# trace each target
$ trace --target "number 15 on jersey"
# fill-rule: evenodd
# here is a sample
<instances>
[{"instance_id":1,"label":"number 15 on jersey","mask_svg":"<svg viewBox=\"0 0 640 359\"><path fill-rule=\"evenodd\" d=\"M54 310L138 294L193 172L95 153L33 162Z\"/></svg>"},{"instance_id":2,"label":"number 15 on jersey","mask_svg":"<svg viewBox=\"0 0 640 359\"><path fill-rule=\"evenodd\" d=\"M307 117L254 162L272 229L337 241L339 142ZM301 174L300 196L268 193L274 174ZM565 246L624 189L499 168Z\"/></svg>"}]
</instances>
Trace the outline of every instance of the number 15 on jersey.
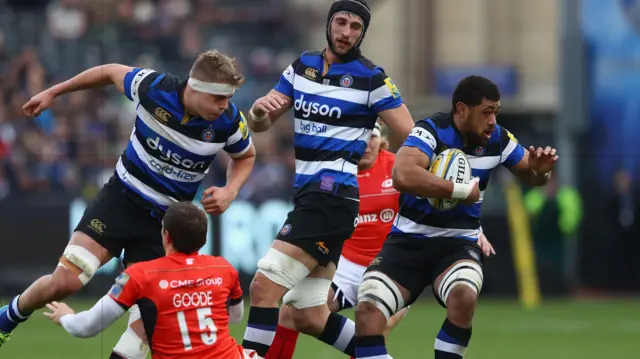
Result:
<instances>
[{"instance_id":1,"label":"number 15 on jersey","mask_svg":"<svg viewBox=\"0 0 640 359\"><path fill-rule=\"evenodd\" d=\"M210 307L197 308L196 313L200 336L202 343L206 345L213 345L217 340L217 329L212 317L212 311ZM176 313L181 335L185 350L186 351L193 350L186 314L193 315L191 312L185 313L185 311L180 311Z\"/></svg>"}]
</instances>

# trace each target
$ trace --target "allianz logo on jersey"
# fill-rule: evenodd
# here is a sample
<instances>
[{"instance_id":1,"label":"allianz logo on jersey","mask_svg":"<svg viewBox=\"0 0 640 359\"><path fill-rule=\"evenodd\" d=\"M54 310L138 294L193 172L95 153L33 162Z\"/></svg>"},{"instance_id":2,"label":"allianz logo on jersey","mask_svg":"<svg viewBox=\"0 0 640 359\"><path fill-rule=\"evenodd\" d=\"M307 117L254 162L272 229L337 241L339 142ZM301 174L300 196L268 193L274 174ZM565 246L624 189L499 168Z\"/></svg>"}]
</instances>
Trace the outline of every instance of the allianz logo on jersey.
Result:
<instances>
[{"instance_id":1,"label":"allianz logo on jersey","mask_svg":"<svg viewBox=\"0 0 640 359\"><path fill-rule=\"evenodd\" d=\"M302 117L307 118L311 115L318 115L332 117L340 119L342 114L342 110L338 107L329 107L328 105L310 101L304 101L304 95L299 96L301 97L294 101L294 107L296 111L302 111Z\"/></svg>"},{"instance_id":2,"label":"allianz logo on jersey","mask_svg":"<svg viewBox=\"0 0 640 359\"><path fill-rule=\"evenodd\" d=\"M183 158L180 154L173 152L169 149L165 149L163 145L159 142L161 141L160 137L156 137L155 139L151 138L147 138L146 141L147 145L154 151L158 151L160 155L158 158L164 161L168 161L177 165L184 169L189 170L193 170L205 168L206 165L204 161L195 162L192 160L187 158Z\"/></svg>"},{"instance_id":3,"label":"allianz logo on jersey","mask_svg":"<svg viewBox=\"0 0 640 359\"><path fill-rule=\"evenodd\" d=\"M370 223L376 223L380 222L384 223L388 223L392 221L395 215L395 211L392 209L383 209L379 214L377 213L359 214L357 218L357 224Z\"/></svg>"}]
</instances>

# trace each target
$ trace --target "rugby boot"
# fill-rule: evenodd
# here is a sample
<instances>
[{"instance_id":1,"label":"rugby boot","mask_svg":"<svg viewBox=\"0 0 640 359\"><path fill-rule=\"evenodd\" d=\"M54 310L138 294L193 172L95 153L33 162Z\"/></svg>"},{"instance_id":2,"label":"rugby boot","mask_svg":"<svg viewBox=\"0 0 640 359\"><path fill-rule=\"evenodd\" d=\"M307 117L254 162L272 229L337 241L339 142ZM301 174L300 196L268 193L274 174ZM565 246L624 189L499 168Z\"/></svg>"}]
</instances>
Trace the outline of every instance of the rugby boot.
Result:
<instances>
[{"instance_id":1,"label":"rugby boot","mask_svg":"<svg viewBox=\"0 0 640 359\"><path fill-rule=\"evenodd\" d=\"M0 347L2 347L10 338L12 332L18 324L9 319L8 314L9 306L5 304L0 310Z\"/></svg>"}]
</instances>

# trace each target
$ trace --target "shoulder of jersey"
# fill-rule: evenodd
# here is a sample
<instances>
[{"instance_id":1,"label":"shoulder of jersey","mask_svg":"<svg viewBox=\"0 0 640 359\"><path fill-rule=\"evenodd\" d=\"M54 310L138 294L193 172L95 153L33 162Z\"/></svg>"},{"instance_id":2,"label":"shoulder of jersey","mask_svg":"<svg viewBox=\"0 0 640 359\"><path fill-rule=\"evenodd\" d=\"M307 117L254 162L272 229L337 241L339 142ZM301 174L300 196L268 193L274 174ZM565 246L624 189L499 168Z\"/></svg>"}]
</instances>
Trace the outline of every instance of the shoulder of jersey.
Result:
<instances>
[{"instance_id":1,"label":"shoulder of jersey","mask_svg":"<svg viewBox=\"0 0 640 359\"><path fill-rule=\"evenodd\" d=\"M159 81L156 79L151 83L151 88L156 89L162 91L170 92L179 90L181 84L185 81L177 76L169 73L165 73L157 72L158 77L163 77Z\"/></svg>"},{"instance_id":2,"label":"shoulder of jersey","mask_svg":"<svg viewBox=\"0 0 640 359\"><path fill-rule=\"evenodd\" d=\"M451 119L449 114L445 113L436 113L423 120L421 120L433 126L435 126L435 129L442 129L450 127L452 124Z\"/></svg>"}]
</instances>

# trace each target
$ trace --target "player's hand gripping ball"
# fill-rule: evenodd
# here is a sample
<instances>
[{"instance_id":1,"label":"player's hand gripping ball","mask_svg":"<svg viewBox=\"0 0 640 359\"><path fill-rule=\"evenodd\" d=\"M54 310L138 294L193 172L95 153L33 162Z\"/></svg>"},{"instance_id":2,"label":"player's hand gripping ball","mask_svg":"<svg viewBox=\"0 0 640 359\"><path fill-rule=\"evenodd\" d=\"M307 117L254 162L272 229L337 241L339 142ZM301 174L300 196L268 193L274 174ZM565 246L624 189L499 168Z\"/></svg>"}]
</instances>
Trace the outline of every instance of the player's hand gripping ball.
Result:
<instances>
[{"instance_id":1,"label":"player's hand gripping ball","mask_svg":"<svg viewBox=\"0 0 640 359\"><path fill-rule=\"evenodd\" d=\"M438 154L430 165L429 170L436 177L451 181L455 183L469 183L472 179L472 170L468 160L464 152L458 149L446 149ZM452 210L462 201L442 198L427 198L434 209L442 211ZM476 187L469 197L475 197L471 199L476 201Z\"/></svg>"}]
</instances>

